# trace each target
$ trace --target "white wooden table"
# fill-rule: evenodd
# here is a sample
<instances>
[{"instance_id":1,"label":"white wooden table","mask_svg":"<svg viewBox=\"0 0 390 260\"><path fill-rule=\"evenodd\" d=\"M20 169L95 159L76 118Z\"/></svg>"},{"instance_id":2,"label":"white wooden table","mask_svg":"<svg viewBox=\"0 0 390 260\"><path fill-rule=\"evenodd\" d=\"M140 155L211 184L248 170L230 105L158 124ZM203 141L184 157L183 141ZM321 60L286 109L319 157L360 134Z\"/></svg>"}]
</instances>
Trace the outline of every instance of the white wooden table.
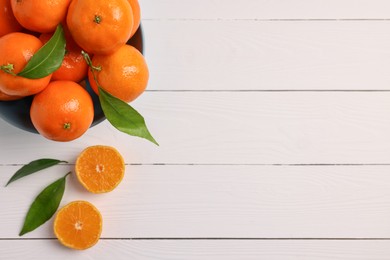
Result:
<instances>
[{"instance_id":1,"label":"white wooden table","mask_svg":"<svg viewBox=\"0 0 390 260\"><path fill-rule=\"evenodd\" d=\"M148 91L133 104L144 116L160 147L139 139L122 134L105 122L91 129L80 139L67 143L52 142L0 122L0 182L2 186L19 167L32 160L45 157L69 160L69 164L50 169L0 189L0 259L43 259L48 256L54 259L224 259L390 259L390 0L197 0L141 0L145 51L151 74ZM72 251L61 246L54 238L51 220L38 229L20 238L18 234L28 207L42 188L72 169L76 157L83 148L97 144L114 145L124 156L127 167L126 177L114 192L102 195L88 194L72 175L69 179L61 206L75 199L89 200L100 209L104 218L102 238L96 246L86 251Z\"/></svg>"}]
</instances>

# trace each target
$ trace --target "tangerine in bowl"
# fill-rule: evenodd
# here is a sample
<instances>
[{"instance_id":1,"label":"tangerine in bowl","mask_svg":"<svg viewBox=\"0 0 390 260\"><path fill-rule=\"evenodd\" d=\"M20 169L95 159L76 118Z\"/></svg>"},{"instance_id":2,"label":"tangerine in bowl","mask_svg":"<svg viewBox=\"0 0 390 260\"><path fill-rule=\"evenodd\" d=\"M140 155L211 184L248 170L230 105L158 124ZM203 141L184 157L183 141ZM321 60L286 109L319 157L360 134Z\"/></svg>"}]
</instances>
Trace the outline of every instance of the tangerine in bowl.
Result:
<instances>
[{"instance_id":1,"label":"tangerine in bowl","mask_svg":"<svg viewBox=\"0 0 390 260\"><path fill-rule=\"evenodd\" d=\"M0 118L10 124L20 129L33 133L38 133L31 120L30 115L30 109L34 95L20 99L8 101L0 101ZM89 83L88 78L85 81L85 87L88 92L92 98L94 109L94 115L91 127L96 125L105 120L104 114L100 105L99 98L95 93ZM140 25L138 29L127 43L129 45L133 46L143 54L143 38L142 29Z\"/></svg>"}]
</instances>

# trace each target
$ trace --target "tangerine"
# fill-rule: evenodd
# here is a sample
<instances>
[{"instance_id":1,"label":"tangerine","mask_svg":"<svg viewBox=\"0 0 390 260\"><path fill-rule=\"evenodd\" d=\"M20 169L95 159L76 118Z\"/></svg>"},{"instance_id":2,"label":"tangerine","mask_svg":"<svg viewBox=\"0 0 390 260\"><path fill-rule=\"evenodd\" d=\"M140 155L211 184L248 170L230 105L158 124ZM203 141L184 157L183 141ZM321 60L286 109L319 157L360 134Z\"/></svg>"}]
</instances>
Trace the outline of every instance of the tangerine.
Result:
<instances>
[{"instance_id":1,"label":"tangerine","mask_svg":"<svg viewBox=\"0 0 390 260\"><path fill-rule=\"evenodd\" d=\"M43 44L37 37L27 34L18 32L14 32L6 35L0 38L0 91L8 95L15 96L26 96L35 94L43 90L48 84L51 78L51 74L43 78L37 79L30 79L18 76L17 73L21 72L33 55L41 48Z\"/></svg>"},{"instance_id":2,"label":"tangerine","mask_svg":"<svg viewBox=\"0 0 390 260\"><path fill-rule=\"evenodd\" d=\"M78 82L87 77L88 66L81 53L82 49L76 44L69 33L68 34L65 28L66 47L65 50L65 55L62 63L59 69L54 72L52 76L52 80L66 80L71 81ZM54 33L45 33L47 34L43 34L38 38L44 43L48 42Z\"/></svg>"},{"instance_id":3,"label":"tangerine","mask_svg":"<svg viewBox=\"0 0 390 260\"><path fill-rule=\"evenodd\" d=\"M119 152L114 147L99 145L91 146L82 151L76 160L75 171L78 179L83 186L89 191L93 193L101 193L110 192L119 185L123 178L125 170L125 166L123 158Z\"/></svg>"},{"instance_id":4,"label":"tangerine","mask_svg":"<svg viewBox=\"0 0 390 260\"><path fill-rule=\"evenodd\" d=\"M131 6L133 14L133 27L130 36L130 38L134 35L138 28L140 24L141 18L141 13L140 6L138 0L128 0Z\"/></svg>"},{"instance_id":5,"label":"tangerine","mask_svg":"<svg viewBox=\"0 0 390 260\"><path fill-rule=\"evenodd\" d=\"M88 72L88 77L92 88L98 95L98 86L93 75L95 74L98 84L108 92L114 96L126 102L130 102L134 100L143 93L147 86L149 76L149 72L147 64L142 54L135 48L129 45L124 45L117 51L110 55L96 55L92 57L92 66L100 69L98 70L94 70L93 74L91 69Z\"/></svg>"},{"instance_id":6,"label":"tangerine","mask_svg":"<svg viewBox=\"0 0 390 260\"><path fill-rule=\"evenodd\" d=\"M92 99L88 92L83 87L76 83L71 81L53 81L41 92L34 96L30 110L30 115L33 125L40 134L49 139L57 141L70 141L79 137L87 131L93 121L94 111Z\"/></svg>"},{"instance_id":7,"label":"tangerine","mask_svg":"<svg viewBox=\"0 0 390 260\"><path fill-rule=\"evenodd\" d=\"M18 96L14 96L8 95L0 91L0 101L10 101L17 100L22 98L24 97Z\"/></svg>"},{"instance_id":8,"label":"tangerine","mask_svg":"<svg viewBox=\"0 0 390 260\"><path fill-rule=\"evenodd\" d=\"M96 54L110 54L125 44L130 37L133 25L133 16L130 4L127 0L113 0L109 1L103 0L73 0L69 7L66 21L73 38L79 46L89 53Z\"/></svg>"},{"instance_id":9,"label":"tangerine","mask_svg":"<svg viewBox=\"0 0 390 260\"><path fill-rule=\"evenodd\" d=\"M0 37L12 32L16 32L22 30L21 26L17 21L12 11L10 0L0 0Z\"/></svg>"},{"instance_id":10,"label":"tangerine","mask_svg":"<svg viewBox=\"0 0 390 260\"><path fill-rule=\"evenodd\" d=\"M72 249L83 250L87 249L95 245L100 238L102 227L102 217L98 209L92 204L86 201L80 201L74 201L66 205L59 210L54 221L54 232L61 244Z\"/></svg>"},{"instance_id":11,"label":"tangerine","mask_svg":"<svg viewBox=\"0 0 390 260\"><path fill-rule=\"evenodd\" d=\"M32 31L36 32L45 33L54 31L57 25L61 23L61 21L65 19L68 7L71 1L71 0L40 1L28 0L11 0L11 4L13 12L18 22L25 28Z\"/></svg>"}]
</instances>

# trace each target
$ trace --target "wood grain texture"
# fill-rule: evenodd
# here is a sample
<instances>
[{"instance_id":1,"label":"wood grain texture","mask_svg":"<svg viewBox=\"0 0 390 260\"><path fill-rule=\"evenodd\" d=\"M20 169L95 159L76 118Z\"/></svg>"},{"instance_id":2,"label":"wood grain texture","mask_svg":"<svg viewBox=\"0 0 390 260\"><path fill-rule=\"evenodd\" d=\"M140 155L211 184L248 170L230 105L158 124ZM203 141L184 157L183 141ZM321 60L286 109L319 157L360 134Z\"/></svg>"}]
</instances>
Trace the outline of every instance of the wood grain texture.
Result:
<instances>
[{"instance_id":1,"label":"wood grain texture","mask_svg":"<svg viewBox=\"0 0 390 260\"><path fill-rule=\"evenodd\" d=\"M212 241L134 241L112 240L102 240L94 247L86 251L72 251L61 247L56 240L43 241L0 241L1 255L2 259L22 259L39 260L44 259L49 255L53 255L53 249L55 249L55 259L62 260L66 260L70 259L77 260L123 259L146 260L213 260L217 259L232 260L277 260L281 259L286 260L322 260L326 259L361 260L387 260L390 253L390 241Z\"/></svg>"},{"instance_id":2,"label":"wood grain texture","mask_svg":"<svg viewBox=\"0 0 390 260\"><path fill-rule=\"evenodd\" d=\"M161 0L159 1L147 0L140 1L143 19L242 19L385 19L390 17L388 12L390 5L389 1L383 0L303 0L296 1L286 0L244 0L240 1L212 0L200 0L196 1L186 0Z\"/></svg>"},{"instance_id":3,"label":"wood grain texture","mask_svg":"<svg viewBox=\"0 0 390 260\"><path fill-rule=\"evenodd\" d=\"M126 176L118 188L111 193L98 195L89 193L83 189L74 176L69 175L62 205L81 199L92 202L103 214L103 238L338 238L390 238L390 208L390 166L244 166L240 165L234 166L170 166L153 165L133 166L126 167ZM5 188L0 188L0 204L5 214L0 215L0 238L16 238L28 208L33 199L45 186L72 169L72 166L60 166L18 181ZM24 236L28 238L54 238L51 219L42 227ZM0 183L5 183L17 168L16 166L1 166Z\"/></svg>"},{"instance_id":4,"label":"wood grain texture","mask_svg":"<svg viewBox=\"0 0 390 260\"><path fill-rule=\"evenodd\" d=\"M142 25L145 38L145 53L151 74L148 90L155 90L271 90L390 90L390 77L388 70L390 63L390 35L386 32L390 26L390 21L232 21L169 21L144 21Z\"/></svg>"},{"instance_id":5,"label":"wood grain texture","mask_svg":"<svg viewBox=\"0 0 390 260\"><path fill-rule=\"evenodd\" d=\"M4 123L0 124L0 132L4 135L0 140L0 146L8 149L0 149L0 164L23 164L39 158L49 157L74 162L78 154L89 145L104 144L115 146L123 155L127 163L156 164L331 164L379 164L390 163L390 92L222 92L150 92L142 96L134 105L145 117L148 125L156 140L160 143L160 148L142 139L125 135L115 129L107 122L92 128L80 139L67 143L60 143L47 140L40 136L20 131Z\"/></svg>"}]
</instances>

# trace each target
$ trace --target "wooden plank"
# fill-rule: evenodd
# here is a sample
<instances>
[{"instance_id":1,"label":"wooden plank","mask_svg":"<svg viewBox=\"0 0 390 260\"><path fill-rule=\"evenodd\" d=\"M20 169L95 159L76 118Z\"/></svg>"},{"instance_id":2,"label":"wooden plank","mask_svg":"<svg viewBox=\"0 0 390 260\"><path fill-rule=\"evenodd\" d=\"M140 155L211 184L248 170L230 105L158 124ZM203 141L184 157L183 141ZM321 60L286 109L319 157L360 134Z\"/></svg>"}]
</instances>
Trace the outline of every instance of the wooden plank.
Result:
<instances>
[{"instance_id":1,"label":"wooden plank","mask_svg":"<svg viewBox=\"0 0 390 260\"><path fill-rule=\"evenodd\" d=\"M377 164L390 163L390 92L198 92L148 92L132 105L144 115L151 131L160 144L160 148L145 140L126 135L114 129L107 121L91 129L80 139L67 143L60 143L47 140L40 136L24 132L1 122L0 127L0 164L23 164L38 158L51 157L74 162L77 155L89 145L104 144L115 146L123 155L127 163L153 164L157 163L168 164L311 164L315 163L336 164Z\"/></svg>"},{"instance_id":2,"label":"wooden plank","mask_svg":"<svg viewBox=\"0 0 390 260\"><path fill-rule=\"evenodd\" d=\"M387 260L390 253L390 241L217 241L213 240L207 241L168 241L164 240L152 241L104 240L100 241L96 246L86 251L81 251L77 252L63 248L55 240L43 241L22 241L0 241L0 250L1 256L5 259L24 259L39 260L44 259L49 255L55 255L55 259L61 260L65 260L70 258L74 260L93 259L127 259L144 260L148 259L163 260L196 260L217 259L234 260L238 259L247 260L278 260L282 259L289 260L298 260L348 259L361 260L371 259L374 260Z\"/></svg>"},{"instance_id":3,"label":"wooden plank","mask_svg":"<svg viewBox=\"0 0 390 260\"><path fill-rule=\"evenodd\" d=\"M140 0L142 15L143 19L381 19L390 18L389 13L390 5L389 1L383 0L303 0L298 1L280 0L275 0L271 1L265 0L243 0L239 2L235 1L217 0L212 1L208 0L199 0L195 2L190 0L166 0L162 1Z\"/></svg>"},{"instance_id":4,"label":"wooden plank","mask_svg":"<svg viewBox=\"0 0 390 260\"><path fill-rule=\"evenodd\" d=\"M145 53L150 70L149 90L307 90L388 90L390 85L390 47L390 36L387 32L390 25L390 21L313 21L293 21L287 22L265 21L145 21L143 24L145 40ZM190 33L191 37L182 37Z\"/></svg>"},{"instance_id":5,"label":"wooden plank","mask_svg":"<svg viewBox=\"0 0 390 260\"><path fill-rule=\"evenodd\" d=\"M144 165L142 166L128 166L125 178L115 191L107 194L90 194L83 189L74 176L69 176L64 197L61 205L80 199L90 201L101 211L104 220L102 238L275 238L390 238L390 210L388 206L390 202L390 166L241 166L178 166ZM0 215L0 238L17 238L25 215L32 200L44 187L70 170L73 166L60 166L29 177L0 190L0 204L4 213ZM42 227L24 236L28 238L54 238L51 219ZM4 184L17 168L16 166L1 166L0 183Z\"/></svg>"}]
</instances>

